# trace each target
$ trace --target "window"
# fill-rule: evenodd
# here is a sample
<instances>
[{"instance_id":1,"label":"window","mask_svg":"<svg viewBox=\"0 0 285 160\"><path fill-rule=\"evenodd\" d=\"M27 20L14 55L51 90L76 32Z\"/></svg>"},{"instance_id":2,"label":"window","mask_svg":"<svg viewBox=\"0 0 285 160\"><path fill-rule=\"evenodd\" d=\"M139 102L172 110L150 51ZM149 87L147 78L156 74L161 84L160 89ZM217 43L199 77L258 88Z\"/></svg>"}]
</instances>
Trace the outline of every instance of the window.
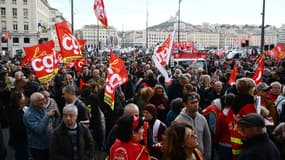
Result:
<instances>
[{"instance_id":1,"label":"window","mask_svg":"<svg viewBox=\"0 0 285 160\"><path fill-rule=\"evenodd\" d=\"M12 8L12 14L14 17L17 16L17 8Z\"/></svg>"},{"instance_id":2,"label":"window","mask_svg":"<svg viewBox=\"0 0 285 160\"><path fill-rule=\"evenodd\" d=\"M27 1L29 0L23 0L23 4L26 5L27 5Z\"/></svg>"},{"instance_id":3,"label":"window","mask_svg":"<svg viewBox=\"0 0 285 160\"><path fill-rule=\"evenodd\" d=\"M17 37L13 37L13 43L19 43L19 38Z\"/></svg>"},{"instance_id":4,"label":"window","mask_svg":"<svg viewBox=\"0 0 285 160\"><path fill-rule=\"evenodd\" d=\"M16 4L16 0L12 0L12 4Z\"/></svg>"},{"instance_id":5,"label":"window","mask_svg":"<svg viewBox=\"0 0 285 160\"><path fill-rule=\"evenodd\" d=\"M6 16L6 8L2 8L0 9L1 11L1 16Z\"/></svg>"},{"instance_id":6,"label":"window","mask_svg":"<svg viewBox=\"0 0 285 160\"><path fill-rule=\"evenodd\" d=\"M18 26L17 22L13 22L13 30L16 31L18 30Z\"/></svg>"},{"instance_id":7,"label":"window","mask_svg":"<svg viewBox=\"0 0 285 160\"><path fill-rule=\"evenodd\" d=\"M24 23L24 31L28 31L29 29L28 23Z\"/></svg>"},{"instance_id":8,"label":"window","mask_svg":"<svg viewBox=\"0 0 285 160\"><path fill-rule=\"evenodd\" d=\"M0 0L0 3L5 3L5 0Z\"/></svg>"},{"instance_id":9,"label":"window","mask_svg":"<svg viewBox=\"0 0 285 160\"><path fill-rule=\"evenodd\" d=\"M30 38L24 38L24 43L30 43Z\"/></svg>"},{"instance_id":10,"label":"window","mask_svg":"<svg viewBox=\"0 0 285 160\"><path fill-rule=\"evenodd\" d=\"M6 31L7 29L7 22L5 21L1 21L1 27L2 31Z\"/></svg>"},{"instance_id":11,"label":"window","mask_svg":"<svg viewBox=\"0 0 285 160\"><path fill-rule=\"evenodd\" d=\"M24 17L28 17L28 9L23 9L23 15Z\"/></svg>"}]
</instances>

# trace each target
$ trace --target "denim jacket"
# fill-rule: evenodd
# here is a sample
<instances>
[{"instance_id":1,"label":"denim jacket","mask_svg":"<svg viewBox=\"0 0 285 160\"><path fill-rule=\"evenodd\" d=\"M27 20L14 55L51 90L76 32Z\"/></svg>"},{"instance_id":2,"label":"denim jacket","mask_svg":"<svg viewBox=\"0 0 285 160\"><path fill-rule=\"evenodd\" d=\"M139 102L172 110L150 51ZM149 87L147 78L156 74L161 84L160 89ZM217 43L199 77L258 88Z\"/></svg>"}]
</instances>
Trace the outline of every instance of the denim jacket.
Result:
<instances>
[{"instance_id":1,"label":"denim jacket","mask_svg":"<svg viewBox=\"0 0 285 160\"><path fill-rule=\"evenodd\" d=\"M51 128L49 122L50 122L50 118L47 114L47 109L45 108L39 109L35 107L31 106L30 106L24 114L23 120L26 127L28 144L30 148L44 150L44 149L48 149L49 145L49 141L51 134Z\"/></svg>"}]
</instances>

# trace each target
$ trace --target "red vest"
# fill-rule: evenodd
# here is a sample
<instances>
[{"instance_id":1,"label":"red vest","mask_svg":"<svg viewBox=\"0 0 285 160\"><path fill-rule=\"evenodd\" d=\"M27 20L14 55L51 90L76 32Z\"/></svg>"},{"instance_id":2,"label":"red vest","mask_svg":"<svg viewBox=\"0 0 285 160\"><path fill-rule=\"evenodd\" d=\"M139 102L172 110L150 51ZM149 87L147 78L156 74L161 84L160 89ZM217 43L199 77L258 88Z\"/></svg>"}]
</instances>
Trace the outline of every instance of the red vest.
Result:
<instances>
[{"instance_id":1,"label":"red vest","mask_svg":"<svg viewBox=\"0 0 285 160\"><path fill-rule=\"evenodd\" d=\"M115 143L112 146L110 150L110 153L109 160L150 160L150 156L148 151L147 148L140 144L139 143L129 142L124 143L117 139L116 139Z\"/></svg>"},{"instance_id":2,"label":"red vest","mask_svg":"<svg viewBox=\"0 0 285 160\"><path fill-rule=\"evenodd\" d=\"M208 112L214 112L216 115L217 118L218 113L221 112L220 109L217 109L219 108L213 105L210 105L204 109L203 110L202 112L204 116L206 116L210 113Z\"/></svg>"},{"instance_id":3,"label":"red vest","mask_svg":"<svg viewBox=\"0 0 285 160\"><path fill-rule=\"evenodd\" d=\"M243 106L237 115L234 114L232 110L232 108L230 108L228 115L229 128L230 134L230 139L232 146L233 160L237 159L238 155L239 155L241 150L240 150L242 146L242 138L243 138L241 134L238 130L237 125L237 120L241 118L244 115L251 113L256 113L256 109L254 105L255 104L247 104Z\"/></svg>"}]
</instances>

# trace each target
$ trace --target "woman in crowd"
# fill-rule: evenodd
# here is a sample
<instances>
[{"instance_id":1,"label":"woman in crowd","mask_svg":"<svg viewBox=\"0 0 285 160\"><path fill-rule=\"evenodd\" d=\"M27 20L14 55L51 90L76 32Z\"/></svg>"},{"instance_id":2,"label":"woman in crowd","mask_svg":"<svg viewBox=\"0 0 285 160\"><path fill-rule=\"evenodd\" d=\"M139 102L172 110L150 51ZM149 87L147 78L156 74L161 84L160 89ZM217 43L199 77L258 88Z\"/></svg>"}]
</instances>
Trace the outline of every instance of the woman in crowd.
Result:
<instances>
[{"instance_id":1,"label":"woman in crowd","mask_svg":"<svg viewBox=\"0 0 285 160\"><path fill-rule=\"evenodd\" d=\"M166 160L202 160L204 159L201 152L197 149L198 143L197 137L194 130L192 126L186 123L176 122L175 122L168 128L167 128L163 142L162 149L163 152Z\"/></svg>"},{"instance_id":2,"label":"woman in crowd","mask_svg":"<svg viewBox=\"0 0 285 160\"><path fill-rule=\"evenodd\" d=\"M149 160L150 156L148 151L146 147L138 143L143 139L143 121L140 117L133 116L127 115L129 116L124 116L119 119L117 123L118 127L117 136L117 138L115 142L112 146L110 150L110 155L109 160L116 160L120 159L127 160L127 159L132 160L136 159L137 160Z\"/></svg>"},{"instance_id":3,"label":"woman in crowd","mask_svg":"<svg viewBox=\"0 0 285 160\"><path fill-rule=\"evenodd\" d=\"M17 90L13 90L10 96L10 102L8 111L8 115L10 130L10 134L9 145L14 149L15 155L15 160L28 160L29 158L28 147L27 142L27 138L25 126L23 122L23 115L26 108L25 105L25 98L24 94L21 91Z\"/></svg>"}]
</instances>

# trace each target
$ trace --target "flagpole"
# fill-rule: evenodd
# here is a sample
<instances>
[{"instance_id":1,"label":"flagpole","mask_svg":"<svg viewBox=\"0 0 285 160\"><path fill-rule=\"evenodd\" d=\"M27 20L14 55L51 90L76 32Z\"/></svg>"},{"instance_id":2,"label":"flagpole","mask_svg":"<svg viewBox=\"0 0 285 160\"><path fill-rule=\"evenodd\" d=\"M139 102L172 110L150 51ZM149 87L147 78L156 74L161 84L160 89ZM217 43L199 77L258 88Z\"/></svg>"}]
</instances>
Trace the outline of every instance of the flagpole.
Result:
<instances>
[{"instance_id":1,"label":"flagpole","mask_svg":"<svg viewBox=\"0 0 285 160\"><path fill-rule=\"evenodd\" d=\"M146 50L148 47L148 17L149 16L148 9L148 0L146 0Z\"/></svg>"},{"instance_id":2,"label":"flagpole","mask_svg":"<svg viewBox=\"0 0 285 160\"><path fill-rule=\"evenodd\" d=\"M74 18L73 11L74 13L73 9L74 11L73 0L71 0L71 25L72 33L74 33Z\"/></svg>"},{"instance_id":3,"label":"flagpole","mask_svg":"<svg viewBox=\"0 0 285 160\"><path fill-rule=\"evenodd\" d=\"M99 44L99 31L100 33L99 26L99 22L97 18L97 49L96 47L97 57L99 53L100 42Z\"/></svg>"},{"instance_id":4,"label":"flagpole","mask_svg":"<svg viewBox=\"0 0 285 160\"><path fill-rule=\"evenodd\" d=\"M181 0L179 0L179 4L178 13L178 42L180 42L180 6Z\"/></svg>"},{"instance_id":5,"label":"flagpole","mask_svg":"<svg viewBox=\"0 0 285 160\"><path fill-rule=\"evenodd\" d=\"M265 18L265 0L263 0L263 10L261 14L262 15L262 19L261 34L261 44L260 53L262 53L264 49L264 32L265 28L264 24Z\"/></svg>"}]
</instances>

